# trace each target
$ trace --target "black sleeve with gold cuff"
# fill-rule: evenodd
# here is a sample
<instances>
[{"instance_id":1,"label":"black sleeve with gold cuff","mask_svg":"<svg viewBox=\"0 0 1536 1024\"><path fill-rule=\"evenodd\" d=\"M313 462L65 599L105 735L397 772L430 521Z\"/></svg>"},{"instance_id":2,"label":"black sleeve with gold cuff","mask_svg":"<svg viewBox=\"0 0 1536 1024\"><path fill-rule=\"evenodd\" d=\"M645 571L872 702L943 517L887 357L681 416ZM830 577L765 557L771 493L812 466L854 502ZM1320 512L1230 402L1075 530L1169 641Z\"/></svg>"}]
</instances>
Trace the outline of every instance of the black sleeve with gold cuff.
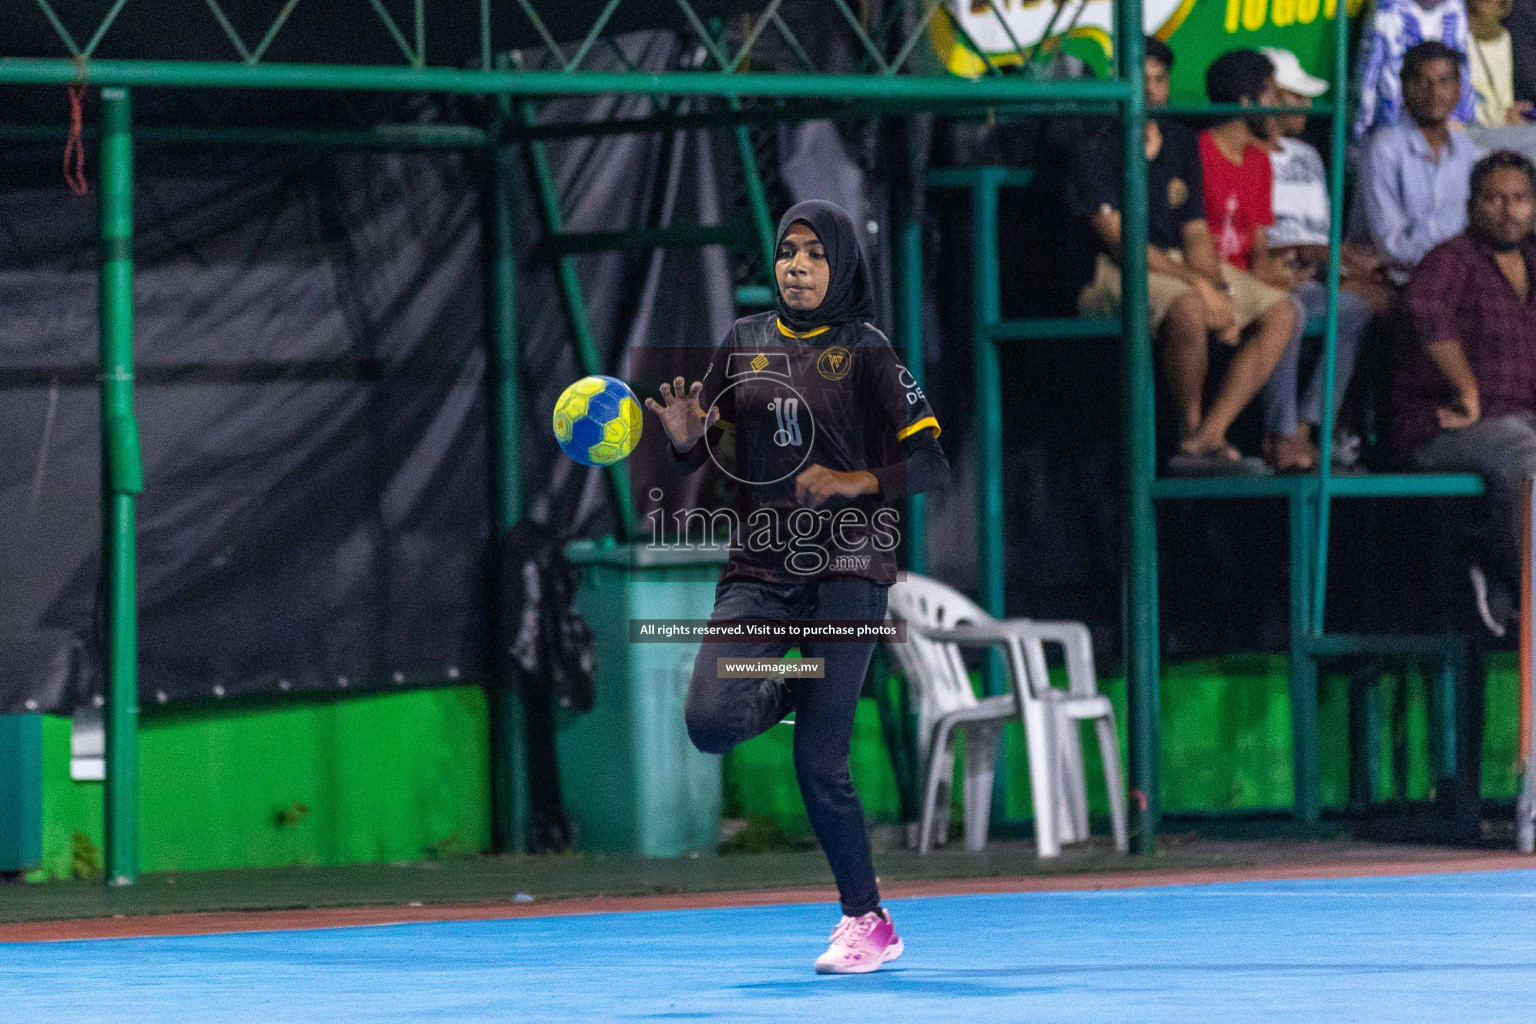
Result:
<instances>
[{"instance_id":1,"label":"black sleeve with gold cuff","mask_svg":"<svg viewBox=\"0 0 1536 1024\"><path fill-rule=\"evenodd\" d=\"M879 483L881 496L888 501L911 495L946 489L950 486L950 467L933 431L924 429L907 436L904 441L906 460L870 470Z\"/></svg>"}]
</instances>

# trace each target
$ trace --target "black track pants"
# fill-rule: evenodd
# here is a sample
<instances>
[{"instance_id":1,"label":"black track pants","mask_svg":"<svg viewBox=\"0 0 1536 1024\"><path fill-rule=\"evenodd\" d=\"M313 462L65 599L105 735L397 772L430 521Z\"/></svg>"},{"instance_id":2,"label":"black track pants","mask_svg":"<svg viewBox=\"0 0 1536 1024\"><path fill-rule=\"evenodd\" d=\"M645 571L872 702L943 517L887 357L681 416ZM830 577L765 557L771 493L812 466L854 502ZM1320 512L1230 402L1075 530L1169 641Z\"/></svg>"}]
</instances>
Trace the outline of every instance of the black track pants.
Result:
<instances>
[{"instance_id":1,"label":"black track pants","mask_svg":"<svg viewBox=\"0 0 1536 1024\"><path fill-rule=\"evenodd\" d=\"M814 641L801 644L801 657L825 659L825 678L788 681L770 678L719 679L717 657L781 658L794 643L765 639L702 643L695 665L684 710L690 739L702 751L716 754L766 731L794 710L794 765L810 823L830 863L845 914L859 917L880 905L864 813L849 774L849 753L857 701L874 644ZM888 585L858 579L798 583L731 581L718 583L712 620L761 619L783 620L882 619L886 613Z\"/></svg>"}]
</instances>

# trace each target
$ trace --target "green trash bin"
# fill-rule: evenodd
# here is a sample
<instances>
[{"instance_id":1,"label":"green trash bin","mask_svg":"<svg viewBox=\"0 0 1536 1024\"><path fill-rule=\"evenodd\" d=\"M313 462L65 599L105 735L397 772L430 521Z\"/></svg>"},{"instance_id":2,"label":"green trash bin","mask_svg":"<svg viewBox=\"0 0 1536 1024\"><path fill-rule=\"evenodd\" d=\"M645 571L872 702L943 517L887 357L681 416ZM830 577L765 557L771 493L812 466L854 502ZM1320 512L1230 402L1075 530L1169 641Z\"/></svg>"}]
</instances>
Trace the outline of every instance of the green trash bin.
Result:
<instances>
[{"instance_id":1,"label":"green trash bin","mask_svg":"<svg viewBox=\"0 0 1536 1024\"><path fill-rule=\"evenodd\" d=\"M575 605L595 636L595 703L592 711L563 722L556 737L560 779L565 808L579 829L579 848L594 852L621 852L661 858L716 849L721 812L722 769L720 756L700 753L687 738L683 707L698 643L630 643L630 619L708 619L712 611L715 586L727 555L726 549L686 550L575 540L566 546L566 556L581 575Z\"/></svg>"},{"instance_id":2,"label":"green trash bin","mask_svg":"<svg viewBox=\"0 0 1536 1024\"><path fill-rule=\"evenodd\" d=\"M42 858L43 729L41 714L23 714L0 715L0 876L30 871L40 866Z\"/></svg>"}]
</instances>

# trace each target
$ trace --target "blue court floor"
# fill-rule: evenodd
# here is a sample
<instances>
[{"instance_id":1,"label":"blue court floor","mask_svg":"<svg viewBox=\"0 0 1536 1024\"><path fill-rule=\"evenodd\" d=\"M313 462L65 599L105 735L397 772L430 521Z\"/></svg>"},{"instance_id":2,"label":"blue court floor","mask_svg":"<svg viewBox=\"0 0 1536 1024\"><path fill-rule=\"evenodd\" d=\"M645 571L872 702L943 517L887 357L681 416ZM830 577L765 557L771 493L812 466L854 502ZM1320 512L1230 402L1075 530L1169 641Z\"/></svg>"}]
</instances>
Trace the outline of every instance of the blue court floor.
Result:
<instances>
[{"instance_id":1,"label":"blue court floor","mask_svg":"<svg viewBox=\"0 0 1536 1024\"><path fill-rule=\"evenodd\" d=\"M1097 892L938 897L888 903L908 947L904 958L871 976L818 978L810 969L839 913L832 904L622 914L149 939L122 939L0 945L0 1022L184 1023L277 1022L769 1021L778 1022L1193 1022L1531 1022L1536 1016L1536 870L1405 877L1227 884Z\"/></svg>"}]
</instances>

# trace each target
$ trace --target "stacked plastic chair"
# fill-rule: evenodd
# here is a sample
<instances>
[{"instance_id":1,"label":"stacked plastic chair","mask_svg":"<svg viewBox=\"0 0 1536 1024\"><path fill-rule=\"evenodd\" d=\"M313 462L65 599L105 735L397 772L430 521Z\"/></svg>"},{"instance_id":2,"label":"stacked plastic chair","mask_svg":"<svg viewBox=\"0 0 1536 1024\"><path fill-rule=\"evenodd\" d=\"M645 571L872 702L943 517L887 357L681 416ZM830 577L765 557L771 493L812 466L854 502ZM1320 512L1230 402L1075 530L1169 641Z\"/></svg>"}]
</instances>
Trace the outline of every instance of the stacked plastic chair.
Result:
<instances>
[{"instance_id":1,"label":"stacked plastic chair","mask_svg":"<svg viewBox=\"0 0 1536 1024\"><path fill-rule=\"evenodd\" d=\"M987 840L998 740L1004 722L1016 718L1022 722L1028 754L1038 856L1057 857L1063 844L1086 840L1089 834L1080 724L1093 723L1103 764L1115 845L1122 852L1128 849L1127 816L1113 709L1108 698L1098 693L1089 633L1082 623L993 618L959 592L931 579L911 574L890 589L889 616L906 620L906 642L889 644L911 684L918 709L919 760L926 767L918 848L921 854L946 841L957 740L965 736L963 798L966 850L981 851ZM961 649L996 647L1005 651L1011 688L1007 694L979 699L975 695ZM1048 642L1064 647L1067 670L1067 688L1052 687L1044 647Z\"/></svg>"}]
</instances>

